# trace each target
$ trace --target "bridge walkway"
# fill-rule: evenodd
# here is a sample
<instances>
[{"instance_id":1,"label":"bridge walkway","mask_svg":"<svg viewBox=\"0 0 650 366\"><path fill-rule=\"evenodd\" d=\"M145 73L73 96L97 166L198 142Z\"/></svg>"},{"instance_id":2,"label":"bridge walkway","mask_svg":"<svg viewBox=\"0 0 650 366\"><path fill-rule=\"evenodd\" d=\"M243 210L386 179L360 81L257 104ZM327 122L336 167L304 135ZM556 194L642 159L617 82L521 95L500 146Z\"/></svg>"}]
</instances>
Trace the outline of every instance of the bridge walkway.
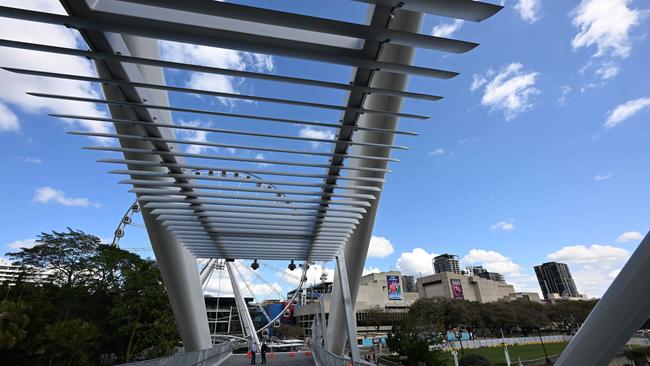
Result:
<instances>
[{"instance_id":1,"label":"bridge walkway","mask_svg":"<svg viewBox=\"0 0 650 366\"><path fill-rule=\"evenodd\" d=\"M267 365L315 365L312 356L310 352L274 352L267 354ZM233 354L223 361L219 366L236 366L251 365L251 359L245 354ZM261 357L259 353L256 356L256 363L261 365Z\"/></svg>"}]
</instances>

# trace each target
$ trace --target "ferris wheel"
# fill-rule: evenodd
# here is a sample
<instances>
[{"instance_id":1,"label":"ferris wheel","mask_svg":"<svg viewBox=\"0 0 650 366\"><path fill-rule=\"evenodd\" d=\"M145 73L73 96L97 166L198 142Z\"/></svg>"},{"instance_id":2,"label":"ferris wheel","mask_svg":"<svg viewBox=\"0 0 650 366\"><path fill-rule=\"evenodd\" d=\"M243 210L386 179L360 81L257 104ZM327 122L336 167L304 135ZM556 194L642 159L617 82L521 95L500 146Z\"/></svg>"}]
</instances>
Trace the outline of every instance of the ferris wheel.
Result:
<instances>
[{"instance_id":1,"label":"ferris wheel","mask_svg":"<svg viewBox=\"0 0 650 366\"><path fill-rule=\"evenodd\" d=\"M252 338L251 334L244 333L243 318L250 317L256 334L266 337L274 333L272 329L280 327L283 319L291 316L293 306L299 302L311 263L290 260L289 264L274 260L265 261L216 258L197 258L197 264L204 293L216 304L216 308L209 320L213 341L219 338ZM192 170L192 174L198 179L206 179L217 178L220 184L219 188L228 191L247 191L246 185L250 186L249 191L258 194L273 195L278 201L291 209L292 202L272 184L265 183L261 177L246 172L232 171ZM112 245L117 246L126 233L128 227L144 228L139 215L141 208L137 199L125 212L114 233ZM244 304L236 304L236 310L233 315L233 289L239 289L246 300ZM288 297L277 281L293 286ZM320 275L320 280L324 281L328 278L322 265L323 271ZM268 310L270 305L275 305L272 312Z\"/></svg>"}]
</instances>

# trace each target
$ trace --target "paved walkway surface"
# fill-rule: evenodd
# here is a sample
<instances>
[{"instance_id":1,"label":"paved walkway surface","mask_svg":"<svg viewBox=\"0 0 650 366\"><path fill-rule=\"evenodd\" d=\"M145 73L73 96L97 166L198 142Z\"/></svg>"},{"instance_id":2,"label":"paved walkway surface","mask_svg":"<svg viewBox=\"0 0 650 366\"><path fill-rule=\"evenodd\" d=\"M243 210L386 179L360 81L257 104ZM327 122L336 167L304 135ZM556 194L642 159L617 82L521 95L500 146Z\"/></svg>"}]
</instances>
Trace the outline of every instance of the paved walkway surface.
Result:
<instances>
[{"instance_id":1,"label":"paved walkway surface","mask_svg":"<svg viewBox=\"0 0 650 366\"><path fill-rule=\"evenodd\" d=\"M290 352L286 353L271 353L267 354L267 365L315 365L310 353L300 352ZM251 360L244 354L233 354L219 366L244 365L251 365ZM256 359L258 366L262 359L258 353Z\"/></svg>"}]
</instances>

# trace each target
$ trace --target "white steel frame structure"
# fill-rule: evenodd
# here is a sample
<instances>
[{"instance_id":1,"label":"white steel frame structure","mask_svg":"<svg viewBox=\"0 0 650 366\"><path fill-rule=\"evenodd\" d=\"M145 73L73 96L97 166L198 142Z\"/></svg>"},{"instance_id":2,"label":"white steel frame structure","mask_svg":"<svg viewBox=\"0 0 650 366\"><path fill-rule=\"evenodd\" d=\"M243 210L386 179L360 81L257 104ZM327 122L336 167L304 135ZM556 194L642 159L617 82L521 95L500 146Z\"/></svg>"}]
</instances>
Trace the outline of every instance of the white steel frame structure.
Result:
<instances>
[{"instance_id":1,"label":"white steel frame structure","mask_svg":"<svg viewBox=\"0 0 650 366\"><path fill-rule=\"evenodd\" d=\"M114 125L115 133L72 131L75 135L102 137L119 141L119 146L90 146L86 149L122 154L119 158L100 159L105 163L122 165L110 173L129 176L123 183L132 185L163 277L186 350L200 350L211 346L200 278L194 258L322 261L337 260L332 305L325 344L333 354L342 354L347 338L355 338L354 304L383 185L393 150L407 149L394 143L395 135L412 136L416 133L398 130L398 119L424 120L429 117L400 111L403 99L438 101L441 96L407 91L409 76L443 79L453 78L457 72L413 65L415 49L420 48L461 54L477 47L477 43L419 34L423 13L480 22L498 12L502 6L470 0L355 0L369 5L366 24L354 23L210 0L60 0L69 15L65 16L0 6L0 16L77 28L89 47L85 50L0 39L0 46L89 58L96 63L98 78L15 68L8 71L41 77L100 83L105 98L29 93L37 97L107 105L111 117L59 114L54 116ZM350 83L222 68L162 60L157 40L175 41L347 66L351 74ZM163 68L242 78L310 88L347 92L345 103L253 95L166 85ZM169 105L168 92L227 98L340 112L339 121L320 121L276 115L252 114ZM238 121L237 127L257 123L334 128L335 138L315 138L246 129L185 126L174 123L171 112L196 114ZM198 141L176 137L178 131L201 131L222 135L290 142L312 142L330 145L329 153L298 147L278 147L263 143L241 144ZM191 145L278 154L282 158L266 159L183 151L180 147ZM278 187L270 192L255 185L259 181L219 173L232 170L233 163L245 166L235 170L259 175L264 183ZM278 202L277 193L289 198L291 206ZM209 170L215 174L194 176L192 170ZM355 342L351 342L353 361L359 361ZM264 167L250 168L250 163L264 163ZM229 187L215 183L237 183Z\"/></svg>"}]
</instances>

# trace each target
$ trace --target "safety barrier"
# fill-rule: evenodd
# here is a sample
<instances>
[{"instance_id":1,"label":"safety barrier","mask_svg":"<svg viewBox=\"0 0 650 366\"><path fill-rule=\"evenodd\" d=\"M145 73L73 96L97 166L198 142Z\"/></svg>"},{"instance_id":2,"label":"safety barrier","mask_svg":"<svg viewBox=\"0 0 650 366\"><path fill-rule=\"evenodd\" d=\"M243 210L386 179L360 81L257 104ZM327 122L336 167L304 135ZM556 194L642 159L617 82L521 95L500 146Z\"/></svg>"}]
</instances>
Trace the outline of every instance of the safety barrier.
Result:
<instances>
[{"instance_id":1,"label":"safety barrier","mask_svg":"<svg viewBox=\"0 0 650 366\"><path fill-rule=\"evenodd\" d=\"M519 337L507 338L485 339L479 339L462 341L462 347L466 349L493 347L502 347L504 343L509 346L516 345L541 344L542 342L547 343L558 343L569 342L574 337L571 335L546 335L548 336L536 337ZM626 343L631 345L648 346L650 345L650 340L643 338L632 338ZM445 349L460 349L461 345L459 341L452 341L446 344Z\"/></svg>"},{"instance_id":2,"label":"safety barrier","mask_svg":"<svg viewBox=\"0 0 650 366\"><path fill-rule=\"evenodd\" d=\"M350 358L334 354L325 348L322 343L321 328L319 322L320 316L315 316L312 326L312 333L313 339L311 344L313 359L316 365L317 366L370 366L375 364L363 361L353 363Z\"/></svg>"},{"instance_id":3,"label":"safety barrier","mask_svg":"<svg viewBox=\"0 0 650 366\"><path fill-rule=\"evenodd\" d=\"M159 358L124 364L121 366L213 366L217 365L232 354L233 348L231 342L216 344L213 348L197 351L189 352L185 352L166 357Z\"/></svg>"}]
</instances>

